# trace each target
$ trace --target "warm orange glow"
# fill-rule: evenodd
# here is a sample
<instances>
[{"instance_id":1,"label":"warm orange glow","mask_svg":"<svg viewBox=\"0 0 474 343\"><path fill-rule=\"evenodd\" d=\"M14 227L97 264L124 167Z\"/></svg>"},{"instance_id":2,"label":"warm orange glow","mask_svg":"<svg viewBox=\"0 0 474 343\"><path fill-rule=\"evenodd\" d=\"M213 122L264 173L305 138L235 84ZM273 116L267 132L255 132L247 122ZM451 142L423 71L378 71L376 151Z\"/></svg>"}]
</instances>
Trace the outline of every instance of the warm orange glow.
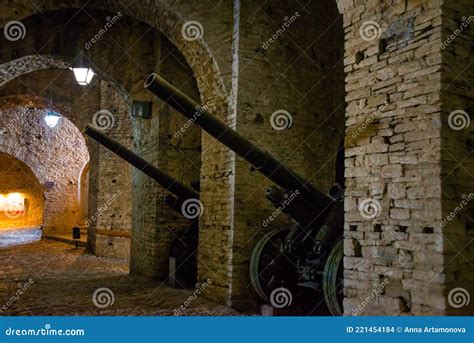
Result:
<instances>
[{"instance_id":1,"label":"warm orange glow","mask_svg":"<svg viewBox=\"0 0 474 343\"><path fill-rule=\"evenodd\" d=\"M25 198L23 194L19 193L10 193L6 195L0 194L0 211L5 212L15 213L19 214L20 213L24 213L25 209Z\"/></svg>"}]
</instances>

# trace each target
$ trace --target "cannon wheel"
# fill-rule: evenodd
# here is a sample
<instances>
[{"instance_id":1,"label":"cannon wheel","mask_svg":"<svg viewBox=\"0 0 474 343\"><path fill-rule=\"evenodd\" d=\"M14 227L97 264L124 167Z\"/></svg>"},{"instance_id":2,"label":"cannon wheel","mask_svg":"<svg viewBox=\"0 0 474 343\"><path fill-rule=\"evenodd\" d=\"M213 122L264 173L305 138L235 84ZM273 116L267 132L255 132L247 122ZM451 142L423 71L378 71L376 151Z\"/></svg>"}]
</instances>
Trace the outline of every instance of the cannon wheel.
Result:
<instances>
[{"instance_id":1,"label":"cannon wheel","mask_svg":"<svg viewBox=\"0 0 474 343\"><path fill-rule=\"evenodd\" d=\"M343 288L343 241L341 238L333 247L328 257L324 268L323 279L323 291L326 304L332 315L337 316L341 316L343 312L342 310Z\"/></svg>"},{"instance_id":2,"label":"cannon wheel","mask_svg":"<svg viewBox=\"0 0 474 343\"><path fill-rule=\"evenodd\" d=\"M267 286L272 277L270 266L279 253L282 246L283 246L285 239L291 230L287 228L281 228L267 233L256 245L252 253L250 264L250 278L256 292L261 298L268 302L270 291Z\"/></svg>"}]
</instances>

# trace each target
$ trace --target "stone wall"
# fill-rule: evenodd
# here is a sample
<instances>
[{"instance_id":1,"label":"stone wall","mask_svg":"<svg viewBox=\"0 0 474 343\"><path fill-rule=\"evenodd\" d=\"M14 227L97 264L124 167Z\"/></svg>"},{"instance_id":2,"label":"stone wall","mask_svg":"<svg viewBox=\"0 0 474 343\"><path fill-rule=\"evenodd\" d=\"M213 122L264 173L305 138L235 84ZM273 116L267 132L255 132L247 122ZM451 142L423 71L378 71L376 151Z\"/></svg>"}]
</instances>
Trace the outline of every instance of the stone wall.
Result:
<instances>
[{"instance_id":1,"label":"stone wall","mask_svg":"<svg viewBox=\"0 0 474 343\"><path fill-rule=\"evenodd\" d=\"M85 7L95 22L80 9L81 1L43 1L40 8L12 0L14 10L0 14L0 23L21 18L29 35L22 42L3 42L0 59L8 73L1 72L2 81L10 79L35 68L66 67L76 55L68 43L76 40L103 79L91 90L95 112L85 106L84 124L99 109L108 109L115 118L128 118L131 99L152 101L152 119L133 118L133 124L119 125L111 134L136 152L186 185L200 177L204 212L200 218L199 281L209 281L205 296L238 308L251 308L258 302L249 283L248 264L252 248L267 230L291 224L287 217L281 215L267 228L261 224L274 210L262 195L271 182L213 138L192 126L176 136L187 120L143 89L142 79L154 70L203 104L235 130L270 152L325 193L336 178L335 159L345 126L345 237L344 314L466 314L466 309L456 310L449 304L449 292L456 287L471 290L473 250L467 243L472 232L473 202L463 203L471 192L473 162L470 154L473 144L472 125L458 131L449 126L453 111L467 118L472 110L471 73L468 65L472 27L458 31L462 17L470 18L468 2L353 0L263 3L257 1L208 3L193 0L133 2L126 9L117 1L89 1ZM91 153L90 214L111 203L91 228L91 238L98 250L120 255L127 247L126 228L132 226L131 271L158 279L166 279L169 243L175 231L188 224L163 204L164 191L156 183L136 170L117 176L123 165L114 156L88 142ZM124 15L91 46L87 46L109 19L122 10ZM192 19L203 34L195 40L185 36L183 28ZM283 130L271 120L273 114L282 113L292 124ZM36 54L40 47L43 55L61 55L64 60L39 59ZM114 195L129 187L127 179L133 182L133 195L121 193L118 201ZM64 32L65 23L72 16L75 29ZM372 291L381 289L372 301L365 301ZM133 219L127 214L133 198ZM41 24L41 32L30 29Z\"/></svg>"},{"instance_id":2,"label":"stone wall","mask_svg":"<svg viewBox=\"0 0 474 343\"><path fill-rule=\"evenodd\" d=\"M16 211L15 205L11 205L0 210L0 229L39 227L43 224L43 206L44 202L43 193L43 187L40 183L31 169L27 165L10 155L0 153L0 194L4 197L12 193L20 193L24 200L24 212Z\"/></svg>"},{"instance_id":3,"label":"stone wall","mask_svg":"<svg viewBox=\"0 0 474 343\"><path fill-rule=\"evenodd\" d=\"M123 97L123 93L112 84L95 78L93 84L87 87L80 87L74 78L72 71L63 69L41 70L48 63L44 60L36 66L38 71L25 70L29 73L18 76L4 85L0 91L0 95L7 96L14 101L25 106L34 106L38 108L54 108L62 113L79 128L83 130L87 124L104 125L105 133L126 146L131 147L131 136L130 132L131 124L128 101ZM120 159L95 143L92 139L86 138L86 142L91 155L91 164L86 180L83 180L82 201L88 212L81 213L80 227L89 227L89 249L99 255L104 256L125 257L129 256L131 221L131 168ZM103 156L108 157L99 160ZM90 179L90 188L88 184Z\"/></svg>"},{"instance_id":4,"label":"stone wall","mask_svg":"<svg viewBox=\"0 0 474 343\"><path fill-rule=\"evenodd\" d=\"M46 124L44 118L48 111L33 108L10 106L6 100L1 107L2 132L0 147L0 151L10 154L26 164L31 168L43 186L48 182L53 182L52 186L44 190L45 199L44 206L44 233L70 233L73 226L79 226L85 218L80 218L80 200L78 196L78 186L82 169L89 159L88 151L83 137L76 127L65 117L61 118L56 128L49 128Z\"/></svg>"},{"instance_id":5,"label":"stone wall","mask_svg":"<svg viewBox=\"0 0 474 343\"><path fill-rule=\"evenodd\" d=\"M152 101L153 113L151 119L134 118L134 143L135 151L144 158L183 184L189 187L192 182L199 182L201 165L201 131L194 124L187 124L187 119L175 110L154 96L147 94L145 99ZM184 218L166 205L163 200L168 193L153 180L138 171L134 171L134 204L137 215L134 219L134 245L132 249L134 257L132 262L133 272L144 274L157 279L165 279L168 275L170 241L176 236L176 232L185 228L190 225L190 221ZM199 94L195 80L190 69L181 53L168 41L159 36L156 40L155 46L156 62L155 71L199 103Z\"/></svg>"},{"instance_id":6,"label":"stone wall","mask_svg":"<svg viewBox=\"0 0 474 343\"><path fill-rule=\"evenodd\" d=\"M233 11L227 2L211 5L198 2L182 1L170 3L166 1L156 1L152 3L133 3L126 8L116 1L92 1L85 5L79 1L67 1L60 3L53 1L41 2L41 7L25 4L12 4L18 10L14 12L5 12L0 15L0 21L3 25L13 18L21 19L27 29L40 23L43 29L40 35L28 29L29 35L21 42L1 42L7 47L1 57L4 62L30 54L32 62L36 62L37 47L42 44L41 53L59 55L70 61L76 55L74 50L66 46L72 41L78 42L78 48L84 51L101 75L119 85L136 100L152 100L152 96L143 90L142 85L143 78L152 71L159 69L159 44L154 44L161 39L159 33L148 25L158 28L179 50L188 64L192 67L202 101L214 112L225 118L227 111L227 96L224 83L230 84L230 73L222 78L218 66L231 67L231 52L222 43L231 36L231 16L226 15ZM157 212L161 209L160 202L155 204L159 190L149 180L138 174L135 182L134 223L142 226L137 231L135 242L139 242L136 248L131 249L137 253L137 259L131 263L132 271L137 264L137 272L156 277L163 277L166 273L163 255L167 257L167 253L159 249L161 257L155 256L160 238L155 233L155 224L158 220ZM207 147L219 154L223 163L217 163L214 154L204 161L211 172L205 174L210 175L216 171L215 167L227 169L231 154L211 140L203 138L202 147ZM167 133L152 131L160 124L156 115L152 120L138 123L138 127L145 129L141 138L136 136L138 142L151 142L148 144L158 144L158 136L163 143ZM231 185L226 178L217 184L204 176L201 183L206 191L203 195L203 202L214 201L216 188L228 194ZM85 44L101 30L107 22L107 15L111 18L120 12L124 15L92 47L87 48ZM191 39L182 33L186 20L198 21L203 27L204 36ZM203 219L207 225L220 231L222 227L229 227L229 209L225 207L218 207L220 221ZM67 25L83 26L83 29L68 33L70 39L64 40L64 28ZM138 151L147 151L150 145L138 143L136 147ZM145 157L152 162L157 162L156 150L151 155ZM62 8L72 8L69 13L49 12ZM90 15L95 16L95 22L91 24ZM131 18L138 18L141 22L131 22ZM102 13L96 9L110 10ZM86 7L88 15L81 11ZM40 13L33 18L31 14ZM158 107L155 99L154 108ZM67 23L69 17L72 21Z\"/></svg>"},{"instance_id":7,"label":"stone wall","mask_svg":"<svg viewBox=\"0 0 474 343\"><path fill-rule=\"evenodd\" d=\"M346 315L363 314L375 315L422 314L440 315L445 313L446 303L443 293L443 284L446 278L443 233L441 222L441 139L440 134L441 47L441 1L395 1L391 3L354 1L344 8L346 89L347 93L346 129L346 191L345 206L344 311ZM378 297L366 300L375 288Z\"/></svg>"},{"instance_id":8,"label":"stone wall","mask_svg":"<svg viewBox=\"0 0 474 343\"><path fill-rule=\"evenodd\" d=\"M242 2L241 12L239 53L240 59L238 77L239 82L236 126L238 132L266 150L325 193L335 181L335 163L338 148L343 139L344 95L343 66L343 41L342 20L333 1L298 3L289 1L276 3ZM237 308L249 308L258 303L249 278L249 266L252 250L266 232L292 224L287 215L280 215L268 226L262 224L276 209L264 196L265 190L274 184L239 156L236 162L233 232L231 273L231 305Z\"/></svg>"},{"instance_id":9,"label":"stone wall","mask_svg":"<svg viewBox=\"0 0 474 343\"><path fill-rule=\"evenodd\" d=\"M130 254L130 235L132 228L132 208L131 204L132 198L132 175L131 166L106 148L89 139L90 145L95 152L89 175L89 180L93 180L93 187L89 187L89 201L96 205L90 209L87 223L89 228L89 245L97 256L129 258ZM100 80L100 110L94 113L96 120L92 116L92 125L98 127L108 136L128 148L132 147L130 105L112 85Z\"/></svg>"}]
</instances>

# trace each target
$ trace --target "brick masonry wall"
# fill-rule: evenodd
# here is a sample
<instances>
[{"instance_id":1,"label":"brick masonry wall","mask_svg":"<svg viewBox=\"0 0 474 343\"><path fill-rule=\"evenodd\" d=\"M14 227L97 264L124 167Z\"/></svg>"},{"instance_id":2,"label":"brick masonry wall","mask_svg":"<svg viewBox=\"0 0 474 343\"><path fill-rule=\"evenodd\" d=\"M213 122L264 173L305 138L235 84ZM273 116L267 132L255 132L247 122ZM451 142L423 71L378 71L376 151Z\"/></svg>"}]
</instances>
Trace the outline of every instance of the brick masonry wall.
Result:
<instances>
[{"instance_id":1,"label":"brick masonry wall","mask_svg":"<svg viewBox=\"0 0 474 343\"><path fill-rule=\"evenodd\" d=\"M49 60L44 60L40 63L31 65L39 70L19 76L4 85L0 91L0 95L6 96L23 105L33 104L41 109L53 105L59 112L64 113L81 131L88 124L93 123L95 114L100 110L106 110L110 112L113 124L105 133L127 146L131 146L129 103L123 98L123 93L111 84L105 81L97 82L87 87L82 87L77 84L71 71L62 69L42 70ZM83 206L87 206L81 214L80 226L89 226L89 249L99 255L117 257L129 257L130 234L131 226L131 172L129 167L123 164L122 160L110 153L104 148L98 146L93 140L86 138L88 149L91 153L91 168L83 184L82 196ZM112 235L117 233L115 229L126 232L124 237ZM7 74L5 79L9 79L12 75ZM99 160L104 154L107 158ZM97 228L101 234L96 236ZM46 97L46 100L39 97Z\"/></svg>"},{"instance_id":2,"label":"brick masonry wall","mask_svg":"<svg viewBox=\"0 0 474 343\"><path fill-rule=\"evenodd\" d=\"M344 269L344 311L346 315L363 314L382 315L387 314L440 315L445 313L446 306L442 291L445 278L441 218L440 112L441 66L441 1L405 1L382 2L340 1L340 8L344 8L346 89L347 93L346 130L346 174ZM372 291L381 288L374 300L365 301ZM362 29L372 24L373 31Z\"/></svg>"},{"instance_id":3,"label":"brick masonry wall","mask_svg":"<svg viewBox=\"0 0 474 343\"><path fill-rule=\"evenodd\" d=\"M390 280L378 297L363 308L360 314L432 314L459 313L449 307L446 297L451 288L469 286L473 248L461 246L472 230L472 204L445 228L441 223L459 202L471 175L472 131L453 132L446 124L450 113L458 108L468 112L472 109L472 97L466 84L472 80L469 70L462 69L469 53L468 41L473 29L466 31L445 48L441 45L457 27L459 14L467 17L472 9L464 2L419 1L337 0L344 22L338 21L334 3L313 2L289 28L265 49L263 45L299 7L290 1L274 6L244 1L240 10L239 45L232 46L232 7L229 2L212 5L197 1L161 1L133 2L126 11L117 1L90 1L87 8L99 18L94 26L83 13L78 16L77 25L86 25L82 31L70 33L79 41L86 41L98 31L109 13L93 11L98 8L126 14L104 38L86 52L105 79L120 87L121 95L128 100L152 100L155 112L151 120L133 119L134 148L150 161L186 183L200 174L194 169L184 174L182 169L188 159L198 166L197 142L202 139L201 169L201 199L205 209L200 221L199 280L212 282L204 293L212 299L238 307L252 304L247 267L251 249L263 232L257 226L272 210L260 191L271 184L207 134L189 130L181 143L167 136L184 123L168 108L141 88L143 77L152 71L158 71L207 105L213 113L243 134L267 149L324 191L334 181L333 155L342 136L342 69L330 69L340 58L342 39L340 29L344 30L344 58L346 114L345 285L345 314L350 316L383 280ZM148 178L133 171L132 271L156 278L166 278L167 249L171 231L183 224L169 222L175 217L162 203L163 191ZM40 46L43 54L71 55L61 38L64 12L48 13L24 20L39 9L14 0L10 10L0 14L1 25L12 19L22 19L28 29L36 26L39 19L44 31L29 30L25 42L13 44L2 41L1 63L15 60L4 67L11 79L19 73L51 66L65 66L68 62L32 57L27 60L20 57L35 54ZM277 109L284 109L292 115L294 126L278 132L269 126L270 115ZM184 39L181 29L185 20L197 20L204 28L203 38L193 41ZM99 103L126 113L125 106L101 87L96 93ZM42 11L81 7L81 1L47 1L42 2ZM91 189L110 186L111 170L104 170L103 177L91 181ZM363 218L359 208L371 199L377 214L374 218ZM91 173L103 163L100 150L91 151ZM98 192L100 200L90 200L93 209L112 195ZM106 215L102 220L106 230L114 227L116 219ZM322 36L319 43L306 49L325 27L331 33ZM234 69L236 55L242 60L237 79ZM119 51L114 41L121 47L135 47L125 54ZM167 53L178 49L177 57L167 61ZM285 225L289 222L282 215L274 225ZM179 144L190 148L189 153L177 150ZM112 103L100 102L101 96L112 99ZM192 73L195 82L185 83ZM57 37L43 47L51 37Z\"/></svg>"},{"instance_id":4,"label":"brick masonry wall","mask_svg":"<svg viewBox=\"0 0 474 343\"><path fill-rule=\"evenodd\" d=\"M335 181L335 165L336 153L343 138L344 124L343 37L342 20L334 1L300 3L279 1L278 6L269 2L264 5L258 2L242 2L239 52L240 60L237 118L237 131L270 153L325 193ZM236 161L234 224L232 251L232 307L247 309L258 303L250 282L249 266L252 250L266 232L292 224L286 215L280 215L266 228L262 224L276 209L264 196L265 190L274 184L239 156ZM286 117L293 122L289 128L279 127L278 122L272 120L272 114L279 110L287 111Z\"/></svg>"},{"instance_id":5,"label":"brick masonry wall","mask_svg":"<svg viewBox=\"0 0 474 343\"><path fill-rule=\"evenodd\" d=\"M2 153L0 153L0 194L5 196L11 193L19 193L25 198L25 206L24 213L15 213L15 207L3 209L0 213L0 229L39 227L43 222L43 210L44 202L43 187L40 183L31 169L27 165L10 155Z\"/></svg>"},{"instance_id":6,"label":"brick masonry wall","mask_svg":"<svg viewBox=\"0 0 474 343\"><path fill-rule=\"evenodd\" d=\"M117 1L91 1L86 6L89 14L98 8L110 10L113 14L119 11L158 28L182 53L194 72L202 102L222 118L226 118L228 109L228 99L225 86L231 82L230 72L221 77L220 68L230 70L231 52L223 43L231 36L231 6L227 3L211 5L196 1L180 1L176 2L158 1L143 3L132 3L126 9ZM113 39L104 38L87 52L102 75L120 84L135 100L150 100L151 96L141 88L143 77L156 68L157 55L153 51L156 32L136 22L132 26L124 16L108 33ZM232 187L228 179L228 172L233 165L232 154L210 138L203 136L202 147L211 153L203 161L201 185L203 190L201 197L206 208L216 207L214 212L206 211L202 218L203 242L211 243L201 249L203 262L208 261L206 268L203 263L199 269L222 270L223 281L226 276L225 265L214 263L214 257L205 251L209 248L213 250L216 242L213 238L224 230L229 238L230 217L231 211L228 206L212 206L218 189L223 201L229 199ZM137 222L141 227L134 236L147 246L145 256L141 256L142 247L132 249L137 255L136 264L132 261L131 265L140 264L137 272L153 276L163 276L162 262L156 263L157 237L154 233L159 205L155 205L156 195L148 179L143 179L139 174L134 180L135 198L148 207L140 208L138 201L134 201L134 227ZM29 54L36 54L35 46L45 37L57 36L42 48L42 53L47 55L50 50L56 55L72 56L56 31L61 33L64 24L56 25L48 36L47 26L57 18L64 20L65 15L49 13L46 18L41 19L43 30L40 36L35 37L33 32L25 39L26 49L18 42L7 50L16 52L13 56L3 57L3 61ZM13 18L22 20L29 27L35 27L26 18L35 13L64 8L81 8L85 5L79 1L45 1L38 7L13 1L12 7L19 9L15 12L6 12L0 15L0 23L4 24ZM83 16L86 24L80 32L72 33L78 41L90 39L102 28L101 24L110 13L103 13L102 18L96 21L97 25L92 25L89 18ZM204 26L204 37L193 41L186 40L182 33L182 27L186 20L197 20ZM122 47L132 46L135 48L123 54L121 60L116 60L118 48L116 43ZM157 135L149 134L145 131L143 135L145 141L157 143ZM158 116L143 126L149 130L158 124ZM141 36L135 35L135 32L143 32L143 27L148 34ZM146 146L137 146L137 150L147 150ZM30 61L39 64L35 55ZM148 159L153 162L157 158L151 155ZM228 259L228 254L222 249L224 258ZM135 28L134 34L128 31L130 27ZM110 60L116 61L115 66L110 66ZM203 271L202 278L209 279ZM210 294L218 294L211 289ZM219 282L225 285L228 281Z\"/></svg>"},{"instance_id":7,"label":"brick masonry wall","mask_svg":"<svg viewBox=\"0 0 474 343\"><path fill-rule=\"evenodd\" d=\"M193 181L199 181L200 171L201 130L191 124L183 133L178 132L185 127L187 119L169 106L147 91L142 90L142 94L138 95L140 100L152 101L153 116L148 119L133 117L133 144L135 152L151 163L187 186ZM132 255L131 268L132 272L158 279L165 279L168 275L170 241L175 237L176 231L184 228L191 223L167 206L163 200L168 193L155 181L134 169L133 173L134 191L134 231L132 239ZM162 76L197 101L199 101L199 94L194 77L182 54L162 35L156 34L154 38L154 45L153 57L155 61L153 70Z\"/></svg>"},{"instance_id":8,"label":"brick masonry wall","mask_svg":"<svg viewBox=\"0 0 474 343\"><path fill-rule=\"evenodd\" d=\"M132 178L131 166L107 149L94 142L90 144L97 150L96 161L91 169L89 179L95 179L94 184L97 188L90 189L90 197L96 197L97 208L95 212L89 211L90 245L94 247L94 251L97 256L128 258L130 254L130 234L132 226L132 207L131 203L132 195ZM101 119L93 120L93 124L103 128L104 133L129 149L132 145L130 105L112 85L104 81L100 81L100 111L106 111L103 116L105 125L101 126Z\"/></svg>"},{"instance_id":9,"label":"brick masonry wall","mask_svg":"<svg viewBox=\"0 0 474 343\"><path fill-rule=\"evenodd\" d=\"M81 225L82 220L79 216L81 212L79 207L78 188L80 174L83 167L89 159L87 148L84 139L76 127L67 119L63 117L57 127L53 129L47 127L44 118L46 111L25 107L16 107L15 103L9 105L8 102L2 104L1 116L3 132L1 138L0 151L10 154L29 165L43 186L47 182L53 182L54 186L50 190L45 190L44 219L44 233L59 232L70 233L73 226Z\"/></svg>"}]
</instances>

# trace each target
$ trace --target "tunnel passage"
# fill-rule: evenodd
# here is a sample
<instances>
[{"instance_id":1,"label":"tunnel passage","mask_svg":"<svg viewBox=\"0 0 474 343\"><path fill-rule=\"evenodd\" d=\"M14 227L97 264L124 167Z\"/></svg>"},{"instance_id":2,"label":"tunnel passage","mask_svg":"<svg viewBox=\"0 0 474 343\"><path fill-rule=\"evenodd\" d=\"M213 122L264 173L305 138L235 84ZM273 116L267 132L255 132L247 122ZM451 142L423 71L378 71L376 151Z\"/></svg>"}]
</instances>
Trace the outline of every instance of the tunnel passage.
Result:
<instances>
[{"instance_id":1,"label":"tunnel passage","mask_svg":"<svg viewBox=\"0 0 474 343\"><path fill-rule=\"evenodd\" d=\"M79 197L80 179L82 168L89 159L89 154L83 137L75 125L62 115L54 127L50 126L46 119L51 115L52 110L23 106L17 104L14 99L3 99L0 111L4 128L0 145L0 152L7 152L27 164L38 178L39 183L37 187L44 196L44 209L41 213L43 218L41 222L35 222L43 225L44 233L65 233L70 234L72 227L84 225L85 218L81 216L81 201ZM13 180L3 183L7 188Z\"/></svg>"},{"instance_id":2,"label":"tunnel passage","mask_svg":"<svg viewBox=\"0 0 474 343\"><path fill-rule=\"evenodd\" d=\"M23 162L8 154L0 152L0 230L38 228L43 224L44 196L43 187L30 167Z\"/></svg>"}]
</instances>

